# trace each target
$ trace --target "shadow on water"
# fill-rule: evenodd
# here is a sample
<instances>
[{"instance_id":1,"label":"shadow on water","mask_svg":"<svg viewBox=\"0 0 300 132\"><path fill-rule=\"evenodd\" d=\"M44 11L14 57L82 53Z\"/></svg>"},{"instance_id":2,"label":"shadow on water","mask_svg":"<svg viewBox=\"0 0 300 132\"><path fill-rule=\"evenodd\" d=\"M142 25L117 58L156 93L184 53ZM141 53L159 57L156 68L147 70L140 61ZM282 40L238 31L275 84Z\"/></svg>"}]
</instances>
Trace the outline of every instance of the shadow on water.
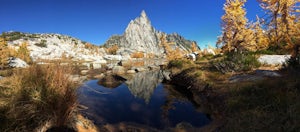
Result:
<instances>
[{"instance_id":1,"label":"shadow on water","mask_svg":"<svg viewBox=\"0 0 300 132\"><path fill-rule=\"evenodd\" d=\"M85 106L89 109L82 110L82 113L95 122L96 125L113 124L124 122L139 124L162 129L169 127L174 127L178 124L184 122L196 127L200 127L208 124L210 120L205 114L197 111L196 109L200 106L193 98L193 93L168 85L161 84L163 78L160 71L152 71L150 72L144 72L135 74L132 78L122 83L114 88L108 88L101 85L101 80L91 80L86 82L79 90L79 100L80 104Z\"/></svg>"}]
</instances>

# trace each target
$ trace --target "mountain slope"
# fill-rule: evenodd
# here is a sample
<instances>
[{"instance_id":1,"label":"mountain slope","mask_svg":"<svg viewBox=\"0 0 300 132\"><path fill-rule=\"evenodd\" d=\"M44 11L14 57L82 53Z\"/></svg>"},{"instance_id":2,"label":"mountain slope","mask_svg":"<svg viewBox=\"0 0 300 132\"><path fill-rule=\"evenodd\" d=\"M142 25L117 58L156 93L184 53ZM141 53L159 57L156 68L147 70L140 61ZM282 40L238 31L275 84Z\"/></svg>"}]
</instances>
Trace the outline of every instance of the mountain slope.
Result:
<instances>
[{"instance_id":1,"label":"mountain slope","mask_svg":"<svg viewBox=\"0 0 300 132\"><path fill-rule=\"evenodd\" d=\"M35 34L16 32L8 32L0 34L2 38L3 36L7 40L8 46L13 48L18 49L22 43L27 43L27 46L30 52L30 56L34 61L45 60L52 60L64 58L68 58L69 60L78 61L90 61L94 62L105 63L103 57L106 53L104 49L90 44L69 36L57 34Z\"/></svg>"},{"instance_id":2,"label":"mountain slope","mask_svg":"<svg viewBox=\"0 0 300 132\"><path fill-rule=\"evenodd\" d=\"M151 24L151 22L144 11L142 11L140 16L133 20L131 20L126 29L123 35L115 35L108 39L104 45L106 47L110 47L114 45L116 45L120 48L118 52L117 53L122 55L126 54L130 54L136 52L150 53L154 54L158 56L161 56L164 52L163 48L160 45L160 39L162 35L167 35L166 39L170 42L174 42L173 48L179 47L181 50L185 51L189 51L191 50L191 46L194 41L187 40L183 38L183 37L176 33L171 34L167 34L163 32L157 31Z\"/></svg>"}]
</instances>

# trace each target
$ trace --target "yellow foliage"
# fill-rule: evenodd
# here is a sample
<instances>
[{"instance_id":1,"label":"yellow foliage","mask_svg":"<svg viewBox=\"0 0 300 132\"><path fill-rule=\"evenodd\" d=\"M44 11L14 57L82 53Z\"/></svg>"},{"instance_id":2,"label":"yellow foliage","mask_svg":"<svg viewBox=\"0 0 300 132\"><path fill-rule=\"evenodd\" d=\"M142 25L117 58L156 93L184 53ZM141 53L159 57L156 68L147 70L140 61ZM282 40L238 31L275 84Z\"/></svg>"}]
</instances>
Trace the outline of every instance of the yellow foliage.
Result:
<instances>
[{"instance_id":1,"label":"yellow foliage","mask_svg":"<svg viewBox=\"0 0 300 132\"><path fill-rule=\"evenodd\" d=\"M1 69L7 66L8 62L8 58L14 56L15 54L15 50L8 47L7 43L5 39L0 37L0 69Z\"/></svg>"},{"instance_id":2,"label":"yellow foliage","mask_svg":"<svg viewBox=\"0 0 300 132\"><path fill-rule=\"evenodd\" d=\"M93 49L94 47L95 46L89 43L87 43L83 46L87 49Z\"/></svg>"},{"instance_id":3,"label":"yellow foliage","mask_svg":"<svg viewBox=\"0 0 300 132\"><path fill-rule=\"evenodd\" d=\"M183 51L182 51L177 47L174 51L170 46L170 44L175 44L172 42L167 42L166 35L162 35L160 39L161 43L160 45L164 48L165 54L167 55L167 59L170 60L178 59L183 57Z\"/></svg>"},{"instance_id":4,"label":"yellow foliage","mask_svg":"<svg viewBox=\"0 0 300 132\"><path fill-rule=\"evenodd\" d=\"M244 16L246 16L246 12L244 8L243 8L246 1L247 0L226 0L226 2L223 9L224 9L225 13L222 17L222 26L223 32L221 36L218 39L217 45L222 46L222 50L225 52L230 52L234 50L254 50L255 45L254 36L254 32L250 29L247 27L248 19Z\"/></svg>"},{"instance_id":5,"label":"yellow foliage","mask_svg":"<svg viewBox=\"0 0 300 132\"><path fill-rule=\"evenodd\" d=\"M255 34L256 49L263 50L268 48L269 46L269 39L267 35L264 31L261 26L259 17L257 17L257 21L254 23L253 27Z\"/></svg>"},{"instance_id":6,"label":"yellow foliage","mask_svg":"<svg viewBox=\"0 0 300 132\"><path fill-rule=\"evenodd\" d=\"M116 45L113 46L106 49L106 50L108 54L116 55L117 51L117 50L120 48Z\"/></svg>"},{"instance_id":7,"label":"yellow foliage","mask_svg":"<svg viewBox=\"0 0 300 132\"><path fill-rule=\"evenodd\" d=\"M144 58L144 53L140 52L135 52L131 54L131 58Z\"/></svg>"},{"instance_id":8,"label":"yellow foliage","mask_svg":"<svg viewBox=\"0 0 300 132\"><path fill-rule=\"evenodd\" d=\"M191 48L192 52L197 52L199 50L198 47L195 42L192 42Z\"/></svg>"},{"instance_id":9,"label":"yellow foliage","mask_svg":"<svg viewBox=\"0 0 300 132\"><path fill-rule=\"evenodd\" d=\"M30 53L27 47L28 43L27 45L27 42L23 42L19 47L19 48L16 54L16 57L21 59L28 63L32 63L32 61L30 57Z\"/></svg>"},{"instance_id":10,"label":"yellow foliage","mask_svg":"<svg viewBox=\"0 0 300 132\"><path fill-rule=\"evenodd\" d=\"M146 56L146 58L155 58L155 54L151 53L147 53Z\"/></svg>"},{"instance_id":11,"label":"yellow foliage","mask_svg":"<svg viewBox=\"0 0 300 132\"><path fill-rule=\"evenodd\" d=\"M297 10L299 10L299 0L259 0L261 8L262 7L268 13L270 20L269 24L268 22L268 27L270 36L272 43L280 45L279 44L282 42L289 42L291 41L291 37L298 36L299 36L299 32L297 28L297 23L299 23L299 15L297 21Z\"/></svg>"}]
</instances>

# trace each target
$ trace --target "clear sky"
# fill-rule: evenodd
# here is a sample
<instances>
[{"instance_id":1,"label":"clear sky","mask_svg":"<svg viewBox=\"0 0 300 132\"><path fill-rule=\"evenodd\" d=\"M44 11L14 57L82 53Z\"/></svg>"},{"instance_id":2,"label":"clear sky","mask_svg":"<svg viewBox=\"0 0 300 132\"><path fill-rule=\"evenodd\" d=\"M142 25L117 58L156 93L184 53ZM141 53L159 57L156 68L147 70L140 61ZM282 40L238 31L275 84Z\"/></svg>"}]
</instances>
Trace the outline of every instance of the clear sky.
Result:
<instances>
[{"instance_id":1,"label":"clear sky","mask_svg":"<svg viewBox=\"0 0 300 132\"><path fill-rule=\"evenodd\" d=\"M11 31L17 31L33 33L58 33L72 36L88 42L99 45L104 43L112 34L122 34L130 21L131 20L139 16L142 10L145 10L153 26L158 30L168 33L176 32L188 39L197 41L202 48L209 43L214 46L217 38L221 33L221 20L220 18L223 14L223 5L226 0L0 0L0 32ZM248 13L247 16L250 21L255 19L256 14L262 14L262 10L259 6L256 0L248 0L246 7Z\"/></svg>"}]
</instances>

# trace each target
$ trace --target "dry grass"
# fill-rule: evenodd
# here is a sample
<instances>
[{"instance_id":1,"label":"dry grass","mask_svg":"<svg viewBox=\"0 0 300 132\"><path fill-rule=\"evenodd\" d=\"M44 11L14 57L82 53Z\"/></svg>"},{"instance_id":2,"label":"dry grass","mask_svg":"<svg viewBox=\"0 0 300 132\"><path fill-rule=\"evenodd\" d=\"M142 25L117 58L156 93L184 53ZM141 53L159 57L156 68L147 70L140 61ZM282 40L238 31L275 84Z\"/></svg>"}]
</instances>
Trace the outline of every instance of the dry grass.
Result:
<instances>
[{"instance_id":1,"label":"dry grass","mask_svg":"<svg viewBox=\"0 0 300 132\"><path fill-rule=\"evenodd\" d=\"M244 86L239 85L235 87L232 87L226 100L226 123L224 127L224 131L298 131L300 128L299 122L300 120L300 102L299 104L300 84L299 75L295 76L290 74L281 78L274 79L274 78L266 80L259 82L254 82L251 84Z\"/></svg>"},{"instance_id":2,"label":"dry grass","mask_svg":"<svg viewBox=\"0 0 300 132\"><path fill-rule=\"evenodd\" d=\"M120 48L116 45L113 46L106 49L107 53L112 55L116 55L117 51L117 50Z\"/></svg>"},{"instance_id":3,"label":"dry grass","mask_svg":"<svg viewBox=\"0 0 300 132\"><path fill-rule=\"evenodd\" d=\"M144 53L140 52L135 52L131 54L131 58L144 58Z\"/></svg>"},{"instance_id":4,"label":"dry grass","mask_svg":"<svg viewBox=\"0 0 300 132\"><path fill-rule=\"evenodd\" d=\"M39 127L43 126L46 122L50 122L50 126L54 126L58 127L62 126L66 126L70 124L74 118L74 113L76 109L77 105L76 94L76 84L71 81L68 75L71 73L71 69L57 65L48 65L46 66L34 65L26 69L19 70L12 76L6 81L5 86L7 90L8 88L11 95L7 97L8 101L6 105L1 107L1 119L2 117L0 129L2 131L32 131Z\"/></svg>"}]
</instances>

